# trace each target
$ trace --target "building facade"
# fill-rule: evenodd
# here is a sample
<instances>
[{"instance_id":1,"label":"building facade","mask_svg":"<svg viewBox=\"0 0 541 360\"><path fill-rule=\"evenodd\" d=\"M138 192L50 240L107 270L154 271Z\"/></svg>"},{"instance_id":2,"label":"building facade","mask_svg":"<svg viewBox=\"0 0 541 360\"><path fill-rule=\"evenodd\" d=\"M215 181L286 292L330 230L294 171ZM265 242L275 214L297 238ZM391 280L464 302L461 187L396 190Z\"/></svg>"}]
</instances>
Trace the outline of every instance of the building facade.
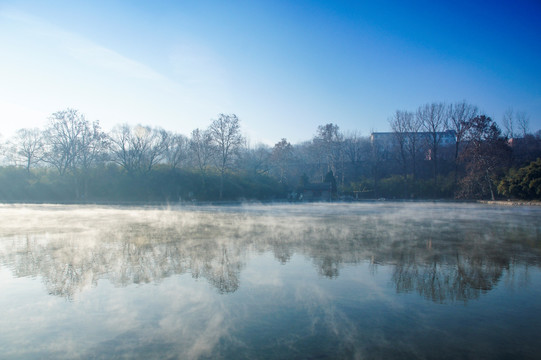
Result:
<instances>
[{"instance_id":1,"label":"building facade","mask_svg":"<svg viewBox=\"0 0 541 360\"><path fill-rule=\"evenodd\" d=\"M418 152L422 154L425 160L431 160L433 151L434 134L430 132L403 133L387 132L373 132L370 137L371 144L374 150L378 152L383 158L390 158L395 156L397 151L399 151L401 142L405 148L409 148L415 140L415 147ZM454 148L456 144L456 132L451 130L440 132L436 132L435 134L438 147L444 149ZM445 156L446 152L444 151L441 155Z\"/></svg>"}]
</instances>

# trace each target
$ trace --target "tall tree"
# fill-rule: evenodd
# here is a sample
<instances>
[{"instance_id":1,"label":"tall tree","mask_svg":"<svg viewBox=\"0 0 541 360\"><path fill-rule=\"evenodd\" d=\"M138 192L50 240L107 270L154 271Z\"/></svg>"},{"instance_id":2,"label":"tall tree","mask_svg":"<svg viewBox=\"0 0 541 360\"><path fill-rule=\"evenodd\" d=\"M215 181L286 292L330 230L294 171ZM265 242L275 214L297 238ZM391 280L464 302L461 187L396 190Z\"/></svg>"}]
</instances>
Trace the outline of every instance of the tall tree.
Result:
<instances>
[{"instance_id":1,"label":"tall tree","mask_svg":"<svg viewBox=\"0 0 541 360\"><path fill-rule=\"evenodd\" d=\"M189 154L189 141L187 137L181 134L169 132L164 133L164 157L168 165L173 169L179 168L187 162Z\"/></svg>"},{"instance_id":2,"label":"tall tree","mask_svg":"<svg viewBox=\"0 0 541 360\"><path fill-rule=\"evenodd\" d=\"M124 168L130 175L143 174L149 173L153 168L157 164L163 159L165 153L167 134L164 130L140 125L133 127L127 124L123 124L114 128L110 136L112 160Z\"/></svg>"},{"instance_id":3,"label":"tall tree","mask_svg":"<svg viewBox=\"0 0 541 360\"><path fill-rule=\"evenodd\" d=\"M81 195L80 185L83 185L83 195L86 195L86 189L88 170L103 152L106 146L106 135L101 129L98 121L90 122L77 109L68 109L53 113L49 120L49 124L45 132L44 136L46 140L46 150L43 159L57 169L60 175L64 175L70 173L75 181L75 189L77 198Z\"/></svg>"},{"instance_id":4,"label":"tall tree","mask_svg":"<svg viewBox=\"0 0 541 360\"><path fill-rule=\"evenodd\" d=\"M87 123L85 117L75 109L67 109L65 110L53 113L49 120L49 124L45 133L45 138L47 139L46 150L44 161L54 166L58 171L60 175L64 175L66 172L75 170L77 156L78 144L79 139Z\"/></svg>"},{"instance_id":5,"label":"tall tree","mask_svg":"<svg viewBox=\"0 0 541 360\"><path fill-rule=\"evenodd\" d=\"M509 151L506 139L502 136L501 131L497 125L491 118L484 115L473 117L471 126L466 137L468 144L465 150L461 155L461 160L465 163L466 169L466 175L462 181L462 187L461 196L468 198L481 198L489 196L494 200L495 198L495 183L497 179L498 172L504 171L501 159L506 158Z\"/></svg>"},{"instance_id":6,"label":"tall tree","mask_svg":"<svg viewBox=\"0 0 541 360\"><path fill-rule=\"evenodd\" d=\"M469 131L472 125L472 119L476 117L478 110L476 106L470 104L464 101L449 105L448 112L449 128L455 132L456 142L455 141L454 163L455 167L454 174L454 182L455 188L458 180L458 161L460 149L463 145L463 142Z\"/></svg>"},{"instance_id":7,"label":"tall tree","mask_svg":"<svg viewBox=\"0 0 541 360\"><path fill-rule=\"evenodd\" d=\"M321 165L320 167L321 158L320 154L314 146L313 141L305 141L300 143L293 145L292 157L290 162L292 166L288 166L289 178L294 179L299 179L304 173L311 180L321 176L320 171ZM323 180L322 176L318 181L318 182Z\"/></svg>"},{"instance_id":8,"label":"tall tree","mask_svg":"<svg viewBox=\"0 0 541 360\"><path fill-rule=\"evenodd\" d=\"M9 145L10 156L13 157L15 162L24 164L26 171L29 172L31 167L37 164L43 159L45 147L43 135L42 131L38 128L28 129L24 128L17 131L15 136Z\"/></svg>"},{"instance_id":9,"label":"tall tree","mask_svg":"<svg viewBox=\"0 0 541 360\"><path fill-rule=\"evenodd\" d=\"M508 139L520 136L524 138L529 132L529 117L527 113L523 111L515 111L510 107L504 114L502 120L503 127L505 131L504 134Z\"/></svg>"},{"instance_id":10,"label":"tall tree","mask_svg":"<svg viewBox=\"0 0 541 360\"><path fill-rule=\"evenodd\" d=\"M271 150L267 145L263 144L257 144L254 148L248 147L243 147L241 150L240 155L238 159L239 164L239 168L244 169L247 175L253 174L254 175L260 175L269 173L271 165L270 166Z\"/></svg>"},{"instance_id":11,"label":"tall tree","mask_svg":"<svg viewBox=\"0 0 541 360\"><path fill-rule=\"evenodd\" d=\"M416 176L416 163L419 139L419 130L422 124L411 112L397 110L394 115L390 120L390 124L394 134L394 146L396 150L395 152L402 167L402 171L404 186L404 195L407 196L407 175L411 173L414 181Z\"/></svg>"},{"instance_id":12,"label":"tall tree","mask_svg":"<svg viewBox=\"0 0 541 360\"><path fill-rule=\"evenodd\" d=\"M422 124L423 129L427 134L427 141L430 152L430 158L433 164L433 171L434 181L436 184L438 172L438 153L441 143L443 130L446 130L447 124L447 115L445 109L445 105L442 103L433 103L429 104L426 104L418 108L416 115Z\"/></svg>"},{"instance_id":13,"label":"tall tree","mask_svg":"<svg viewBox=\"0 0 541 360\"><path fill-rule=\"evenodd\" d=\"M327 124L318 126L317 134L313 141L315 146L320 152L324 158L327 166L322 176L326 174L330 169L336 174L337 166L341 159L342 153L342 149L341 145L343 137L339 130L339 126L332 123Z\"/></svg>"},{"instance_id":14,"label":"tall tree","mask_svg":"<svg viewBox=\"0 0 541 360\"><path fill-rule=\"evenodd\" d=\"M197 128L198 129L193 130L191 136L189 144L191 154L191 158L200 172L203 185L203 189L205 187L206 175L210 164L216 152L214 147L212 143L212 138L209 130L203 131Z\"/></svg>"},{"instance_id":15,"label":"tall tree","mask_svg":"<svg viewBox=\"0 0 541 360\"><path fill-rule=\"evenodd\" d=\"M131 147L131 127L127 124L122 124L115 127L110 134L110 144L111 160L122 167L130 174L135 173L136 166L136 162L134 150Z\"/></svg>"},{"instance_id":16,"label":"tall tree","mask_svg":"<svg viewBox=\"0 0 541 360\"><path fill-rule=\"evenodd\" d=\"M406 143L406 148L408 152L411 163L411 167L412 177L415 181L417 174L417 165L418 153L422 145L422 140L419 136L419 133L422 127L422 123L419 117L415 116L412 112L407 112L402 116L404 116L405 124L407 132L406 133L407 140Z\"/></svg>"},{"instance_id":17,"label":"tall tree","mask_svg":"<svg viewBox=\"0 0 541 360\"><path fill-rule=\"evenodd\" d=\"M217 151L217 167L220 174L220 181L219 198L223 199L223 188L225 172L229 169L233 159L244 140L240 132L240 126L238 117L234 114L220 114L218 118L212 122L209 128L210 135Z\"/></svg>"},{"instance_id":18,"label":"tall tree","mask_svg":"<svg viewBox=\"0 0 541 360\"><path fill-rule=\"evenodd\" d=\"M344 137L343 146L345 159L349 164L349 175L352 180L356 180L359 175L361 164L363 157L363 144L366 140L361 137L360 133L354 131L347 133Z\"/></svg>"},{"instance_id":19,"label":"tall tree","mask_svg":"<svg viewBox=\"0 0 541 360\"><path fill-rule=\"evenodd\" d=\"M273 164L278 170L279 175L278 176L280 183L287 183L286 168L292 157L293 150L293 146L288 142L286 138L282 138L279 142L274 145L271 155L271 159Z\"/></svg>"},{"instance_id":20,"label":"tall tree","mask_svg":"<svg viewBox=\"0 0 541 360\"><path fill-rule=\"evenodd\" d=\"M530 121L529 117L527 113L523 111L520 111L515 113L516 119L517 124L523 138L527 137L526 136L529 132L529 121Z\"/></svg>"},{"instance_id":21,"label":"tall tree","mask_svg":"<svg viewBox=\"0 0 541 360\"><path fill-rule=\"evenodd\" d=\"M408 111L403 111L397 110L393 116L389 121L391 129L394 135L394 145L396 152L399 161L402 166L402 171L405 182L408 170L407 162L408 164L408 153L406 148L408 140L409 122L410 122L409 115Z\"/></svg>"},{"instance_id":22,"label":"tall tree","mask_svg":"<svg viewBox=\"0 0 541 360\"><path fill-rule=\"evenodd\" d=\"M512 108L508 108L505 112L502 119L502 124L505 131L504 136L510 139L514 137L515 137L515 127L514 112Z\"/></svg>"},{"instance_id":23,"label":"tall tree","mask_svg":"<svg viewBox=\"0 0 541 360\"><path fill-rule=\"evenodd\" d=\"M387 143L384 139L378 138L373 131L370 140L370 165L371 173L373 181L373 186L374 196L379 197L379 181L381 176L382 170L382 165L385 159L389 159L389 148Z\"/></svg>"},{"instance_id":24,"label":"tall tree","mask_svg":"<svg viewBox=\"0 0 541 360\"><path fill-rule=\"evenodd\" d=\"M85 121L81 127L81 131L78 138L77 145L77 151L75 156L76 168L76 177L78 177L78 184L82 184L82 193L85 198L87 197L89 172L90 168L102 159L109 145L107 134L102 131L98 121L91 122Z\"/></svg>"}]
</instances>

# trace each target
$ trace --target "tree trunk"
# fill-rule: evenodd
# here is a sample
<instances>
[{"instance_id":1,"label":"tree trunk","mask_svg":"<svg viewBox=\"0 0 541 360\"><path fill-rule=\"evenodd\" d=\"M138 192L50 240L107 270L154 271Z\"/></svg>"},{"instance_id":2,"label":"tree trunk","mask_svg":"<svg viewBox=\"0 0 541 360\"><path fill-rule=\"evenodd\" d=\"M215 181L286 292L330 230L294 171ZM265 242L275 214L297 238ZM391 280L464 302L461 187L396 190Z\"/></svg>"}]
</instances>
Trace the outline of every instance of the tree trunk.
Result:
<instances>
[{"instance_id":1,"label":"tree trunk","mask_svg":"<svg viewBox=\"0 0 541 360\"><path fill-rule=\"evenodd\" d=\"M219 195L219 199L222 200L223 196L223 186L224 172L222 169L220 176L220 180Z\"/></svg>"},{"instance_id":2,"label":"tree trunk","mask_svg":"<svg viewBox=\"0 0 541 360\"><path fill-rule=\"evenodd\" d=\"M491 200L494 201L495 199L495 197L493 189L491 180L489 175L488 168L486 171L486 176L487 184L488 184L491 196Z\"/></svg>"}]
</instances>

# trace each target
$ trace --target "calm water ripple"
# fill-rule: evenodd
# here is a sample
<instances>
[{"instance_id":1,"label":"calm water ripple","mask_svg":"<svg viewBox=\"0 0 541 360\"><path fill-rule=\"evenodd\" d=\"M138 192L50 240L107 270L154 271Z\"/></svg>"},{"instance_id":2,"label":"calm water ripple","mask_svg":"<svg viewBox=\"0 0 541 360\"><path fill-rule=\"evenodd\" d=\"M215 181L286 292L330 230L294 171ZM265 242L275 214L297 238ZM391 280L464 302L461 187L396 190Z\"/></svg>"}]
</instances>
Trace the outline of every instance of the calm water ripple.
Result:
<instances>
[{"instance_id":1,"label":"calm water ripple","mask_svg":"<svg viewBox=\"0 0 541 360\"><path fill-rule=\"evenodd\" d=\"M307 359L498 358L538 358L541 351L538 335L541 329L541 207L501 207L473 204L437 203L381 203L332 204L146 207L30 205L0 205L0 354L7 359L63 358L68 359L152 358L161 359Z\"/></svg>"}]
</instances>

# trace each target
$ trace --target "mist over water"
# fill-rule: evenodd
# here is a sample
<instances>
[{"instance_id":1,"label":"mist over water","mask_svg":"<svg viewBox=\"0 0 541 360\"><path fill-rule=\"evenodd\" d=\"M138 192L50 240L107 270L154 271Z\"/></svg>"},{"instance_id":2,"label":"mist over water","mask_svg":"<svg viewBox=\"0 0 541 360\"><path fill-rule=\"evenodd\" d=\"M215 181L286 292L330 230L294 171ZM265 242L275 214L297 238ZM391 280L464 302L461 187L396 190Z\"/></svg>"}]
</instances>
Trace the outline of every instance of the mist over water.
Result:
<instances>
[{"instance_id":1,"label":"mist over water","mask_svg":"<svg viewBox=\"0 0 541 360\"><path fill-rule=\"evenodd\" d=\"M531 207L500 207L462 203L375 203L141 207L32 205L0 205L0 308L5 309L0 321L0 352L7 358L280 358L479 358L510 357L533 358L541 351L536 335L541 331L541 226L541 208Z\"/></svg>"}]
</instances>

